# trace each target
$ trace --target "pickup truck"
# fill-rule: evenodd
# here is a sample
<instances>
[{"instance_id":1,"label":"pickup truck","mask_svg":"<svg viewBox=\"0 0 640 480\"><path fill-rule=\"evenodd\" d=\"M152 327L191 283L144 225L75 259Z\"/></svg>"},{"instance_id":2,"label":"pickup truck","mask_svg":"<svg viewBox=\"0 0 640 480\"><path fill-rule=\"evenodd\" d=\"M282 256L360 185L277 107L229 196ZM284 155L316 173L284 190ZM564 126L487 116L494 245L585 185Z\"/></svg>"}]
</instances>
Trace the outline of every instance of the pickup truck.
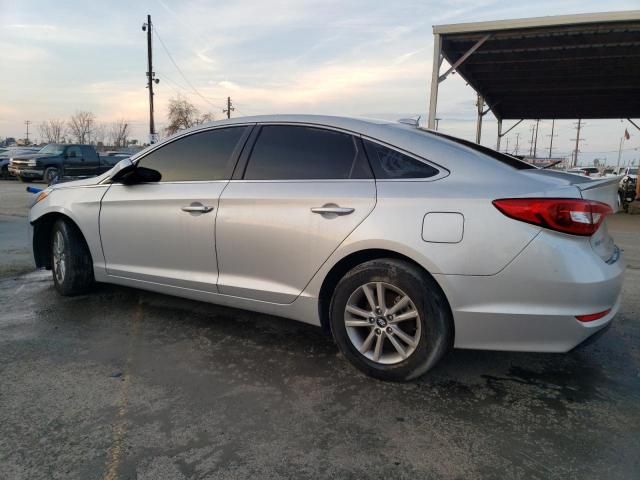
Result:
<instances>
[{"instance_id":1,"label":"pickup truck","mask_svg":"<svg viewBox=\"0 0 640 480\"><path fill-rule=\"evenodd\" d=\"M36 153L14 155L10 160L8 168L9 173L24 182L38 180L43 180L49 184L57 177L87 177L99 175L113 167L121 158L115 156L100 157L94 147L90 145L68 144L49 144Z\"/></svg>"}]
</instances>

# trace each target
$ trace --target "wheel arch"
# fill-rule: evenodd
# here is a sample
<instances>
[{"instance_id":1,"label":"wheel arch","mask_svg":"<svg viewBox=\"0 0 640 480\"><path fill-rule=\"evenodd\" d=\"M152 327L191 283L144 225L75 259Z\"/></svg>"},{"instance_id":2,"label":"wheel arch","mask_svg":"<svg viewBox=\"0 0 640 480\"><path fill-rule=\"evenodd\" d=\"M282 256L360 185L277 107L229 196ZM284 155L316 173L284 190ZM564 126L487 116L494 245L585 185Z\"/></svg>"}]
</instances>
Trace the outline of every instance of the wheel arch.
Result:
<instances>
[{"instance_id":1,"label":"wheel arch","mask_svg":"<svg viewBox=\"0 0 640 480\"><path fill-rule=\"evenodd\" d=\"M51 235L53 227L57 220L61 219L66 221L70 225L79 233L91 257L91 252L89 248L85 237L82 231L76 222L69 216L59 212L50 212L36 219L32 224L33 228L33 250L35 263L37 268L45 268L49 271L52 267L51 256Z\"/></svg>"},{"instance_id":2,"label":"wheel arch","mask_svg":"<svg viewBox=\"0 0 640 480\"><path fill-rule=\"evenodd\" d=\"M404 261L414 266L433 280L445 300L451 322L450 326L451 330L450 347L452 347L455 339L455 327L452 312L449 301L443 289L438 282L429 271L413 259L405 255L392 250L375 248L365 249L350 253L341 259L329 270L322 283L318 299L318 313L323 331L330 335L331 332L329 314L331 299L338 283L343 276L350 270L358 265L372 260L384 258L390 258Z\"/></svg>"}]
</instances>

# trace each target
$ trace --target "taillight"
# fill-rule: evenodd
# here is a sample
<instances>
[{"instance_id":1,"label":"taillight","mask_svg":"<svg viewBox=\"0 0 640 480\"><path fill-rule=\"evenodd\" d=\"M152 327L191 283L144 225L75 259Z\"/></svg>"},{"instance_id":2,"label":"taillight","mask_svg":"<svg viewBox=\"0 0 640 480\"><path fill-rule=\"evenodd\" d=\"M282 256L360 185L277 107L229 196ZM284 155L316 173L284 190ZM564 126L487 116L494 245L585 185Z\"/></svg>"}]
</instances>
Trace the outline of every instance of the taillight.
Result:
<instances>
[{"instance_id":1,"label":"taillight","mask_svg":"<svg viewBox=\"0 0 640 480\"><path fill-rule=\"evenodd\" d=\"M565 233L583 236L590 236L597 231L607 214L613 213L611 207L604 203L589 200L560 198L513 198L493 200L493 205L505 215L511 218Z\"/></svg>"}]
</instances>

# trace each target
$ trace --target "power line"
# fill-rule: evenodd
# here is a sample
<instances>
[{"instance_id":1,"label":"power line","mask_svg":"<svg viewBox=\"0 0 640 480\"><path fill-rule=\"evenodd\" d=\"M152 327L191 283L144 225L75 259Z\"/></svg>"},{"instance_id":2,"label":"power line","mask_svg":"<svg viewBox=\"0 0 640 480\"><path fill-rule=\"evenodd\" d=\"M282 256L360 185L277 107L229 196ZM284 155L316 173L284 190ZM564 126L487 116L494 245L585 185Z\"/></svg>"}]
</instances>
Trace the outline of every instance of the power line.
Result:
<instances>
[{"instance_id":1,"label":"power line","mask_svg":"<svg viewBox=\"0 0 640 480\"><path fill-rule=\"evenodd\" d=\"M222 109L221 107L214 104L206 97L197 90L195 86L191 83L175 61L161 37L156 26L153 31L160 42L165 52L176 69L181 76L184 80L199 97L209 104L217 109Z\"/></svg>"}]
</instances>

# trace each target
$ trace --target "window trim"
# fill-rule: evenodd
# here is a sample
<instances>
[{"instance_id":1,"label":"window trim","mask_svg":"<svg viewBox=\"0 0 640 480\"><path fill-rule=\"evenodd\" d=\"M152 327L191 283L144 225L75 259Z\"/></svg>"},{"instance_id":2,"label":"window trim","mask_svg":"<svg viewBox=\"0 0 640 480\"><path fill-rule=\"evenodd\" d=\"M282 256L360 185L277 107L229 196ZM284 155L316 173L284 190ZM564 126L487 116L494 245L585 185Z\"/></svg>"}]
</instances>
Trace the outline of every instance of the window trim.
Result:
<instances>
[{"instance_id":1,"label":"window trim","mask_svg":"<svg viewBox=\"0 0 640 480\"><path fill-rule=\"evenodd\" d=\"M375 176L365 151L361 134L345 129L319 124L304 122L288 122L273 121L269 122L260 122L253 131L251 137L246 143L236 169L239 173L234 172L234 175L231 180L234 181L267 183L266 182L278 183L313 182L350 182L361 181L368 182L375 181ZM369 178L350 179L338 178L310 179L245 179L247 167L255 146L262 130L266 126L288 126L314 128L320 130L332 131L348 135L353 139L357 157L356 161L364 161L372 177Z\"/></svg>"},{"instance_id":2,"label":"window trim","mask_svg":"<svg viewBox=\"0 0 640 480\"><path fill-rule=\"evenodd\" d=\"M439 180L445 178L450 175L450 171L444 167L436 163L421 157L413 153L375 138L364 135L360 135L363 141L369 141L409 157L415 160L425 164L437 170L438 174L428 177L393 178L388 179L375 177L375 172L371 166L370 167L374 175L376 183L381 182L426 182ZM365 155L367 155L365 147ZM371 163L371 159L367 160Z\"/></svg>"},{"instance_id":3,"label":"window trim","mask_svg":"<svg viewBox=\"0 0 640 480\"><path fill-rule=\"evenodd\" d=\"M228 128L233 128L244 127L245 131L238 141L230 157L230 165L228 178L213 180L195 180L173 181L145 182L139 184L153 185L166 184L183 184L202 183L227 182L231 180L235 171L240 156L249 137L255 129L256 123L251 122L249 123L243 123L222 125L211 127L206 127L192 131L189 131L163 142L157 143L154 147L135 158L131 159L132 163L137 166L139 162L152 153L172 143L190 136L202 133Z\"/></svg>"}]
</instances>

